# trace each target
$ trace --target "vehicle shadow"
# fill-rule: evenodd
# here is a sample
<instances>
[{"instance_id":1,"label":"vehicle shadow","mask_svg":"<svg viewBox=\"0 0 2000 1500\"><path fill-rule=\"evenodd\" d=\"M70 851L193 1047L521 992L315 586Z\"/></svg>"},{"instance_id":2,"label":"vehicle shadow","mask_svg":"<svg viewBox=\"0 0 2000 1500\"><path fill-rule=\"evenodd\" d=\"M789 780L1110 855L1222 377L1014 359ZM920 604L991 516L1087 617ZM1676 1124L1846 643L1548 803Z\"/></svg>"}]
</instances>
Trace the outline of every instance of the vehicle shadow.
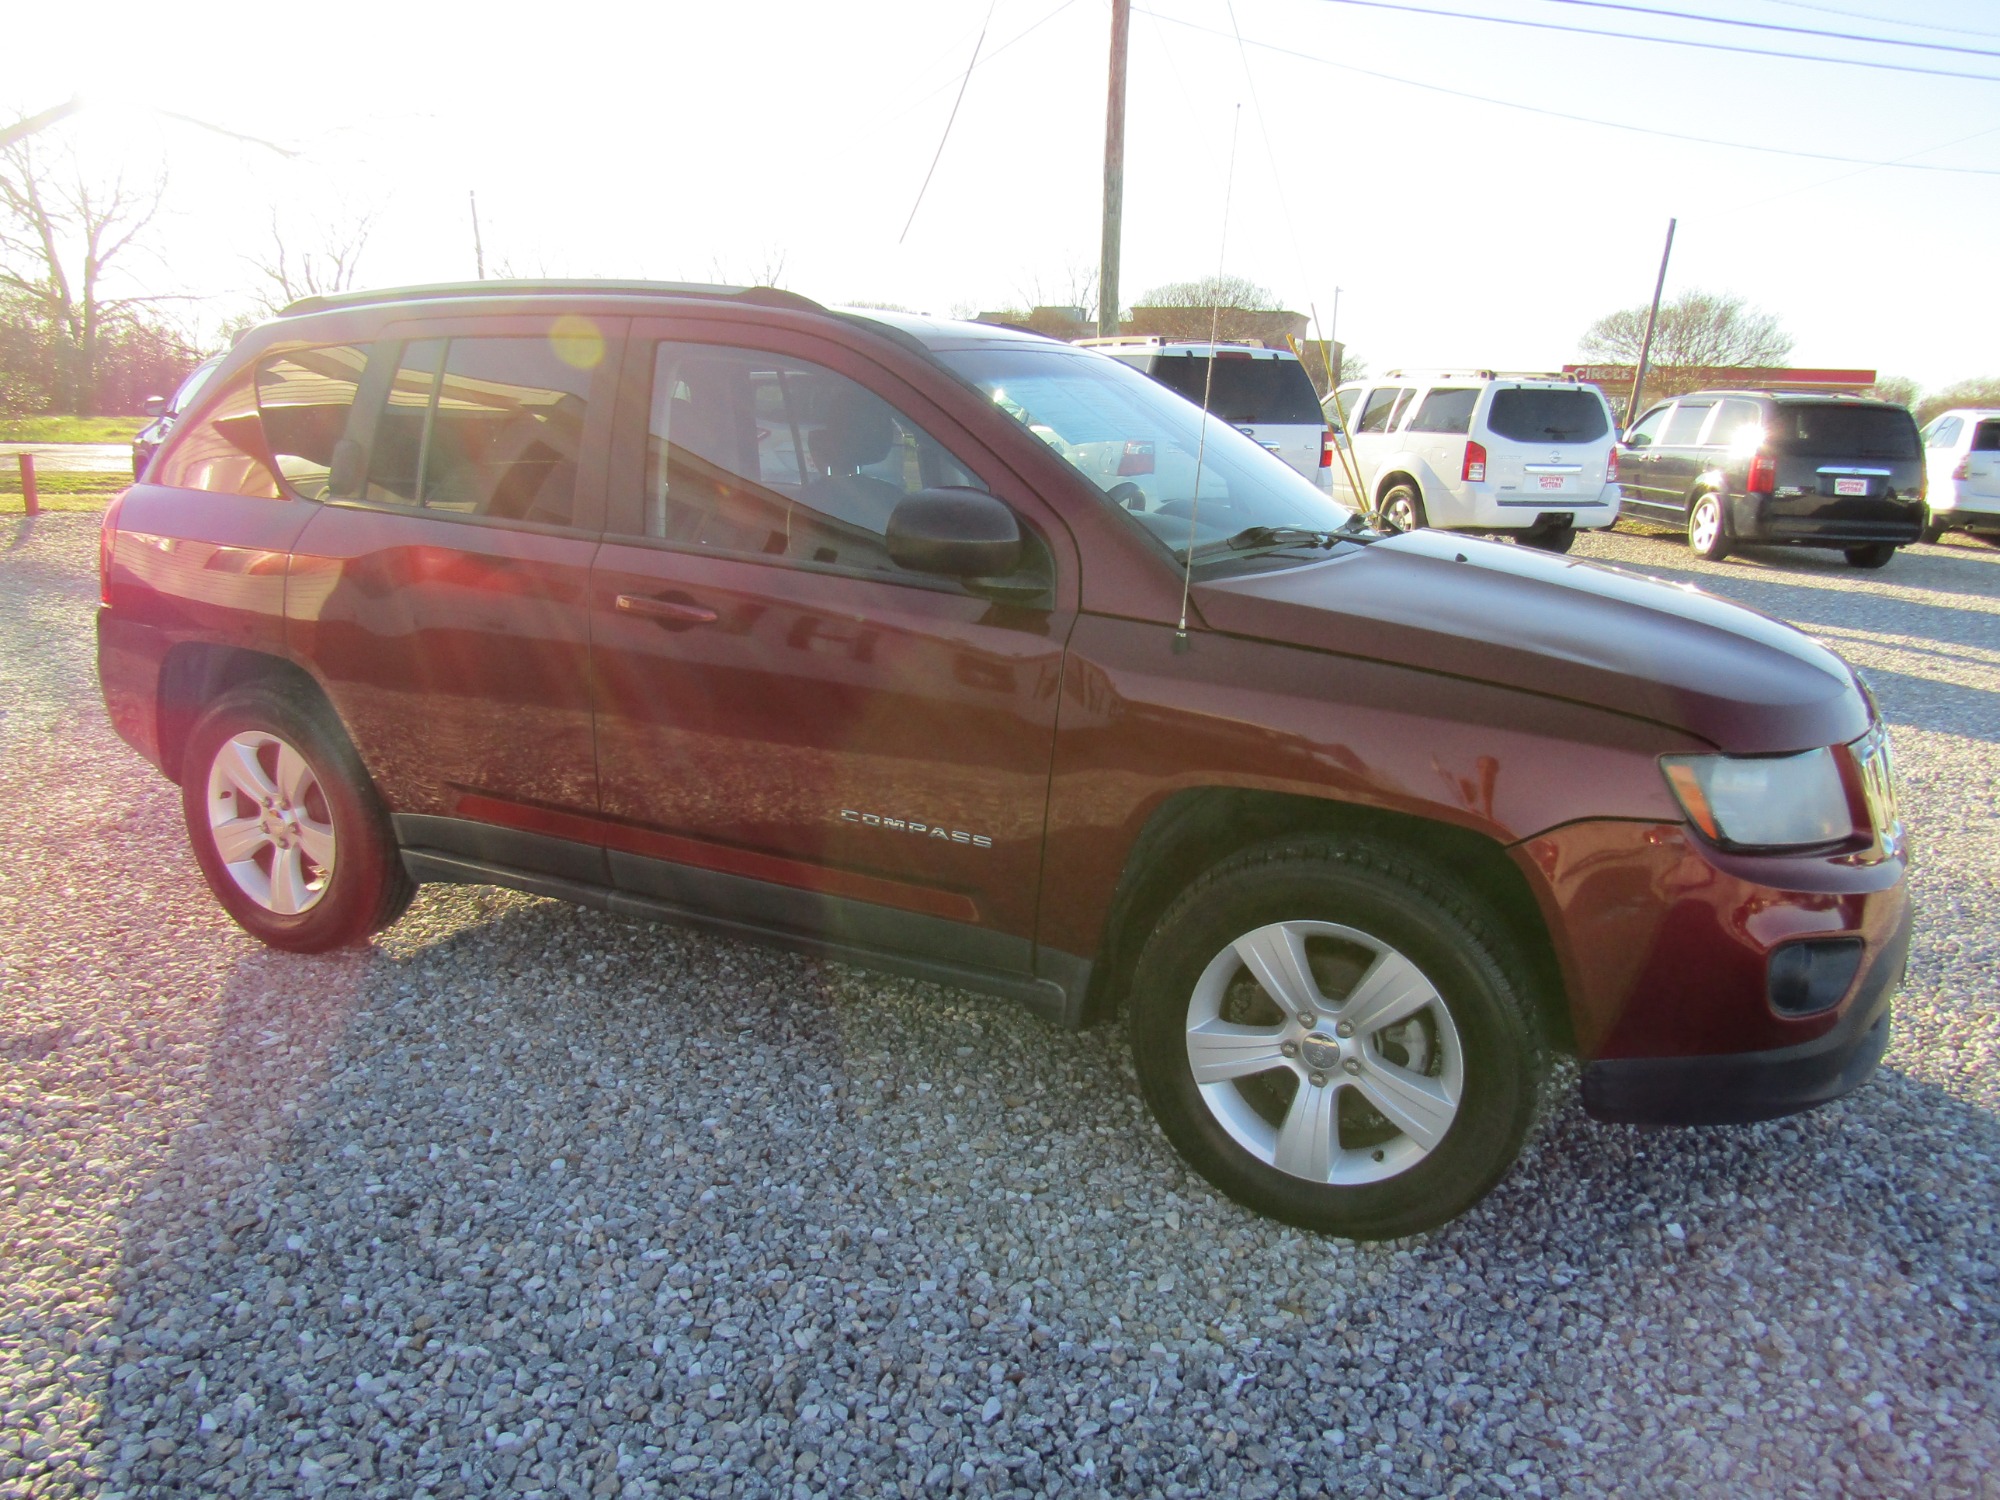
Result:
<instances>
[{"instance_id":1,"label":"vehicle shadow","mask_svg":"<svg viewBox=\"0 0 2000 1500\"><path fill-rule=\"evenodd\" d=\"M1387 1378L1435 1381L1418 1333L1475 1295L1492 1348L1515 1350L1510 1377L1612 1436L1612 1451L1549 1458L1600 1475L1636 1453L1662 1393L1605 1388L1586 1412L1573 1359L1623 1339L1739 1338L1763 1353L1716 1378L1737 1399L1826 1388L1822 1441L1865 1475L1895 1464L1894 1451L1844 1415L1899 1360L1909 1387L1977 1388L2000 1340L1994 1239L1937 1201L1942 1161L2000 1161L1995 1116L1892 1065L1851 1102L1770 1126L1655 1133L1592 1124L1568 1101L1554 1105L1516 1172L1456 1224L1393 1247L1324 1241L1241 1211L1183 1168L1143 1111L1118 1028L1067 1035L999 1002L500 892L427 891L406 925L371 952L318 961L260 954L225 986L201 1119L185 1128L124 1229L115 1355L104 1356L104 1482L144 1493L343 1484L396 1495L439 1486L616 1492L620 1475L654 1474L714 1416L763 1425L772 1480L809 1472L812 1400L872 1404L918 1339L940 1338L1031 1372L1051 1345L1131 1351L1110 1375L1150 1403L1144 1349L1171 1346L1181 1373L1264 1360L1266 1419L1291 1422L1305 1390L1276 1369L1349 1368L1379 1332L1407 1339ZM1925 1341L1897 1349L1848 1344L1838 1308L1852 1297L1888 1298L1927 1318ZM1975 1406L1929 1436L1936 1460L2000 1437ZM930 1449L955 1466L978 1427ZM1266 1293L1221 1262L1273 1272ZM1505 1265L1468 1292L1466 1265ZM1746 1435L1739 1480L1759 1471Z\"/></svg>"},{"instance_id":2,"label":"vehicle shadow","mask_svg":"<svg viewBox=\"0 0 2000 1500\"><path fill-rule=\"evenodd\" d=\"M1884 569L1872 571L1853 569L1839 552L1828 549L1741 546L1719 565L1694 561L1680 535L1621 524L1614 534L1647 544L1647 556L1632 563L1650 573L1735 594L1736 588L1786 590L1773 598L1789 598L1802 591L1829 593L1839 599L1846 590L1827 590L1826 584L1882 584L1971 599L2000 599L2000 550L1974 545L1915 546L1902 549ZM1930 605L1900 597L1895 602L1916 609L1953 613L1950 605ZM1746 598L1767 611L1771 607Z\"/></svg>"}]
</instances>

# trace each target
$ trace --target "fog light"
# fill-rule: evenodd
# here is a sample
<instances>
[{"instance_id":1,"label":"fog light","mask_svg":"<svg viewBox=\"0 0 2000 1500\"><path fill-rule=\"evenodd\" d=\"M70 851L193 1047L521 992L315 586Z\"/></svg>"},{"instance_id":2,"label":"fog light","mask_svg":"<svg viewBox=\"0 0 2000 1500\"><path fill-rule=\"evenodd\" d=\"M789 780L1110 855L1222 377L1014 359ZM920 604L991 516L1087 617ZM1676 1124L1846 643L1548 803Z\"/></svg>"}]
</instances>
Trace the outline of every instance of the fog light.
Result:
<instances>
[{"instance_id":1,"label":"fog light","mask_svg":"<svg viewBox=\"0 0 2000 1500\"><path fill-rule=\"evenodd\" d=\"M1857 974L1864 947L1860 938L1805 940L1781 947L1770 956L1767 969L1769 1000L1773 1008L1782 1015L1795 1017L1817 1014L1833 1007L1844 997Z\"/></svg>"}]
</instances>

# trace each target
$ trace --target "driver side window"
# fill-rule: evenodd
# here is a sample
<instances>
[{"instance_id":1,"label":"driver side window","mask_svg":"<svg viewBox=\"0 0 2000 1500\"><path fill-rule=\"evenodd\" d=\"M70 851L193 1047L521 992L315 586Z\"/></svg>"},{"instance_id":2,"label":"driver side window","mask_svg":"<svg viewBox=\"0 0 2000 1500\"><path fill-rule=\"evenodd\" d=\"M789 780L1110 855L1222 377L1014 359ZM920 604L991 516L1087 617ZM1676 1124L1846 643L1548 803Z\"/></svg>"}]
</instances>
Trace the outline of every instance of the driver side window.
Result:
<instances>
[{"instance_id":1,"label":"driver side window","mask_svg":"<svg viewBox=\"0 0 2000 1500\"><path fill-rule=\"evenodd\" d=\"M685 546L862 572L903 572L888 556L885 538L890 513L905 496L925 488L987 488L983 482L905 414L849 377L806 361L739 348L664 342L656 348L647 452L643 534Z\"/></svg>"},{"instance_id":2,"label":"driver side window","mask_svg":"<svg viewBox=\"0 0 2000 1500\"><path fill-rule=\"evenodd\" d=\"M1672 408L1664 405L1648 413L1629 431L1625 440L1627 446L1636 449L1652 446L1658 439L1659 434Z\"/></svg>"}]
</instances>

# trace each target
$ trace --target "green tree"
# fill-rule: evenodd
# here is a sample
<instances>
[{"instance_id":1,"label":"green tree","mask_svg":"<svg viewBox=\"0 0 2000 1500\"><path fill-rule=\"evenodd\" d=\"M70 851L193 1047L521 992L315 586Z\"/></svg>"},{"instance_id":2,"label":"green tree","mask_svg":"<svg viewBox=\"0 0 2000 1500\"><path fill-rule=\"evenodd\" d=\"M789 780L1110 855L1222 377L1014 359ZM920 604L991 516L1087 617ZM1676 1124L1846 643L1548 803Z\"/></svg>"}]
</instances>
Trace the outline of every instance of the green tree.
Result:
<instances>
[{"instance_id":1,"label":"green tree","mask_svg":"<svg viewBox=\"0 0 2000 1500\"><path fill-rule=\"evenodd\" d=\"M1715 371L1736 367L1781 365L1790 357L1794 342L1774 315L1749 307L1740 296L1694 289L1661 305L1653 339L1645 393L1650 397L1671 395L1707 384ZM1579 341L1579 351L1586 362L1637 365L1644 342L1648 306L1644 304L1603 315L1586 329Z\"/></svg>"},{"instance_id":2,"label":"green tree","mask_svg":"<svg viewBox=\"0 0 2000 1500\"><path fill-rule=\"evenodd\" d=\"M2000 408L2000 377L1989 376L1963 380L1935 392L1925 394L1912 409L1919 425L1923 425L1942 412L1957 408Z\"/></svg>"}]
</instances>

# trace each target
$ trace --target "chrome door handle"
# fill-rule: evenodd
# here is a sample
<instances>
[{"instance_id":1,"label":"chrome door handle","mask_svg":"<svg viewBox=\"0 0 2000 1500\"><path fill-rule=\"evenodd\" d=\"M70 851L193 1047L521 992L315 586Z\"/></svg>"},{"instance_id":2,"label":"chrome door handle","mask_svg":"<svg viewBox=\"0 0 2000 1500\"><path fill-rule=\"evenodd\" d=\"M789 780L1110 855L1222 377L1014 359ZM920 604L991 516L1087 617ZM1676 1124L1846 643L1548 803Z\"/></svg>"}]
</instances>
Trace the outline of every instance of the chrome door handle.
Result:
<instances>
[{"instance_id":1,"label":"chrome door handle","mask_svg":"<svg viewBox=\"0 0 2000 1500\"><path fill-rule=\"evenodd\" d=\"M616 596L615 607L619 612L649 618L669 629L682 629L715 622L718 617L715 611L690 601L626 594Z\"/></svg>"}]
</instances>

